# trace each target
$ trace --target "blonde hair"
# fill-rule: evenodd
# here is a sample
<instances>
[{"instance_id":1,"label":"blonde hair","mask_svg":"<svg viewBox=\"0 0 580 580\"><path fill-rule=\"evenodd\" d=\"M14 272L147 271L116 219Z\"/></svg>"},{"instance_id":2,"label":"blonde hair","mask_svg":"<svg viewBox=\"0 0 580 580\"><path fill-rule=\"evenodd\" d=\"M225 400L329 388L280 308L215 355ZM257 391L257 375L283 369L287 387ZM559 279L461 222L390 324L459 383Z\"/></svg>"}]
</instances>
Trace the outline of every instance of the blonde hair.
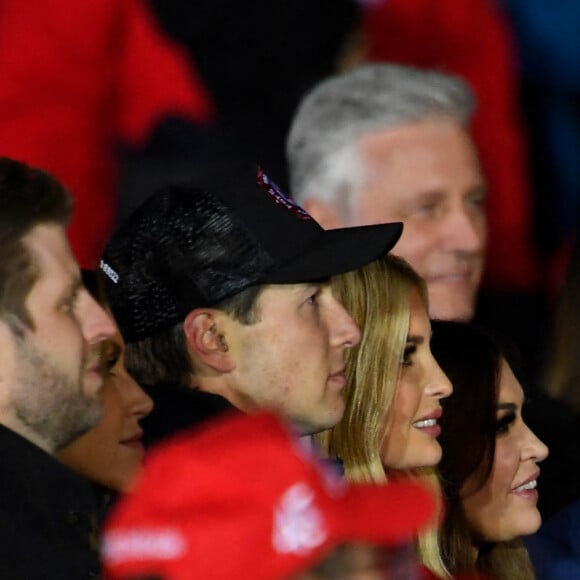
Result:
<instances>
[{"instance_id":1,"label":"blonde hair","mask_svg":"<svg viewBox=\"0 0 580 580\"><path fill-rule=\"evenodd\" d=\"M332 287L334 294L344 305L362 329L361 343L348 353L346 363L347 386L345 390L346 409L342 420L333 428L317 435L316 440L330 456L340 458L344 465L346 479L356 482L386 482L388 478L381 460L380 453L385 433L385 425L399 379L402 357L407 339L410 317L409 294L413 289L418 292L426 308L428 303L425 281L402 259L390 254L359 269L333 278ZM418 551L423 563L439 576L449 576L441 560L436 528L419 535ZM401 474L423 480L440 495L440 486L435 470L428 468L409 474Z\"/></svg>"}]
</instances>

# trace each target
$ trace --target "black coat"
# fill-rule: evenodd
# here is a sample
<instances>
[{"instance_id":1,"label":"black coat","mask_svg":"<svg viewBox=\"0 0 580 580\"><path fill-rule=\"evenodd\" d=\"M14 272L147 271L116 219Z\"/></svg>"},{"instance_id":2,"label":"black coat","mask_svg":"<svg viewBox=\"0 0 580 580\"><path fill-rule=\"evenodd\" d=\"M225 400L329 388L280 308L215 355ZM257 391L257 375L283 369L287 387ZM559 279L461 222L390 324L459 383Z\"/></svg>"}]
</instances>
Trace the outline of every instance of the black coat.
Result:
<instances>
[{"instance_id":1,"label":"black coat","mask_svg":"<svg viewBox=\"0 0 580 580\"><path fill-rule=\"evenodd\" d=\"M99 577L99 569L97 545L95 499L89 483L58 462L43 450L0 424L0 577L4 580L76 580Z\"/></svg>"},{"instance_id":2,"label":"black coat","mask_svg":"<svg viewBox=\"0 0 580 580\"><path fill-rule=\"evenodd\" d=\"M140 422L144 432L143 442L146 448L153 446L170 436L185 429L192 428L224 413L235 411L235 407L224 398L220 396L184 386L173 384L162 384L158 385L141 385L154 402L154 407L151 413Z\"/></svg>"}]
</instances>

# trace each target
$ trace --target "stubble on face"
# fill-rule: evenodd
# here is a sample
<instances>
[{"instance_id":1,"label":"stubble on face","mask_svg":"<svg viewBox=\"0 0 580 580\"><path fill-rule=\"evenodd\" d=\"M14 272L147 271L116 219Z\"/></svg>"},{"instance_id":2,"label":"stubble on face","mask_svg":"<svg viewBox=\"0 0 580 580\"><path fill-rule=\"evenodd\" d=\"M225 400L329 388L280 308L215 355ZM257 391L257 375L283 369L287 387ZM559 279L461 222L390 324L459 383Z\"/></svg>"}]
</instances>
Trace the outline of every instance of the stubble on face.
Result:
<instances>
[{"instance_id":1,"label":"stubble on face","mask_svg":"<svg viewBox=\"0 0 580 580\"><path fill-rule=\"evenodd\" d=\"M258 408L274 409L289 419L301 434L312 434L334 426L342 417L344 410L344 351L360 341L360 331L350 316L333 296L330 286L324 283L274 285L265 289L259 299L260 321L248 326L235 325L238 347L232 348L237 360L234 388L226 396L237 408L248 411Z\"/></svg>"},{"instance_id":2,"label":"stubble on face","mask_svg":"<svg viewBox=\"0 0 580 580\"><path fill-rule=\"evenodd\" d=\"M16 385L12 394L12 404L15 416L21 421L23 425L45 443L47 449L54 451L67 445L96 425L101 415L101 402L98 394L90 396L84 393L83 384L85 357L80 362L77 375L72 375L65 372L47 355L28 343L15 337L15 346L17 361Z\"/></svg>"}]
</instances>

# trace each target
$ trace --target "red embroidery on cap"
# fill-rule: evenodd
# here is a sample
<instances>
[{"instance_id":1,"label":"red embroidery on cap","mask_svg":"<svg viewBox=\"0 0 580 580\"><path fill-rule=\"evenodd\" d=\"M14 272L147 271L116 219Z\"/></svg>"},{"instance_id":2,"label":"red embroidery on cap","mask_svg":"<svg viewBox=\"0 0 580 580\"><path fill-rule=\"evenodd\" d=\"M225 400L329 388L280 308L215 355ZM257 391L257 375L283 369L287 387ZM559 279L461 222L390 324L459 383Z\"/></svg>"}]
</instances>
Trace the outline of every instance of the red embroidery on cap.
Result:
<instances>
[{"instance_id":1,"label":"red embroidery on cap","mask_svg":"<svg viewBox=\"0 0 580 580\"><path fill-rule=\"evenodd\" d=\"M285 196L275 183L265 174L261 167L258 166L257 181L260 186L267 192L274 201L276 203L283 206L289 210L300 219L307 220L312 220L313 218L301 207L297 203Z\"/></svg>"}]
</instances>

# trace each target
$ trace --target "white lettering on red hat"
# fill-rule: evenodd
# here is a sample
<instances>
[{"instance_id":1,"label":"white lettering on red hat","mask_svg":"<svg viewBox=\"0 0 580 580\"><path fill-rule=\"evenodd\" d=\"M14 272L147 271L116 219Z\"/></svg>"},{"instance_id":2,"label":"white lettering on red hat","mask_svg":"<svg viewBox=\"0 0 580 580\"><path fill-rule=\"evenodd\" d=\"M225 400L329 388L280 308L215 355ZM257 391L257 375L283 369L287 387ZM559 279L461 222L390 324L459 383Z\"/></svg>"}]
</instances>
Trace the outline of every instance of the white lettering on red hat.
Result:
<instances>
[{"instance_id":1,"label":"white lettering on red hat","mask_svg":"<svg viewBox=\"0 0 580 580\"><path fill-rule=\"evenodd\" d=\"M306 554L325 542L328 536L324 516L315 504L315 493L306 483L300 482L289 488L282 496L277 507L274 512L274 521L272 542L275 550L279 553L292 553L300 555Z\"/></svg>"},{"instance_id":2,"label":"white lettering on red hat","mask_svg":"<svg viewBox=\"0 0 580 580\"><path fill-rule=\"evenodd\" d=\"M101 551L103 559L109 563L113 564L144 559L149 560L171 560L181 557L186 552L186 542L180 533L171 529L137 529L119 531L112 531L106 534L103 540Z\"/></svg>"}]
</instances>

